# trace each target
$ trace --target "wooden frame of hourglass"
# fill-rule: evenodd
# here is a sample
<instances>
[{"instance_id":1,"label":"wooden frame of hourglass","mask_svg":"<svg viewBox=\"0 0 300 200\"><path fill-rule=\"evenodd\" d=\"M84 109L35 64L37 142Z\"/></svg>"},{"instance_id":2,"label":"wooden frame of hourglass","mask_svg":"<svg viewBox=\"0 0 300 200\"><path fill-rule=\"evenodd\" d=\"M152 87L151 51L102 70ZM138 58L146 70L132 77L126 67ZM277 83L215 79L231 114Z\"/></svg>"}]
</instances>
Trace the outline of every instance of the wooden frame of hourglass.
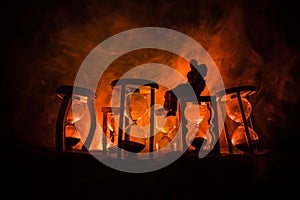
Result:
<instances>
[{"instance_id":1,"label":"wooden frame of hourglass","mask_svg":"<svg viewBox=\"0 0 300 200\"><path fill-rule=\"evenodd\" d=\"M113 87L120 86L120 93L119 106L113 106L119 114L118 133L118 137L117 146L119 147L117 154L118 158L121 158L121 153L122 155L121 149L128 149L129 151L133 150L132 153L138 153L129 146L135 144L130 142L130 138L125 136L130 136L130 134L125 132L125 128L127 127L125 115L127 106L126 105L126 91L126 87L129 85L135 86L137 88L142 89L141 87L147 88L148 93L150 93L150 106L149 104L150 112L150 119L149 133L150 131L149 140L149 152L151 157L154 150L154 115L155 93L155 91L159 89L159 85L153 81L142 79L128 78L126 79L119 79L112 81L111 86ZM109 112L114 112L114 109L108 107L104 109L106 115L108 111ZM107 122L103 122L104 125Z\"/></svg>"},{"instance_id":2,"label":"wooden frame of hourglass","mask_svg":"<svg viewBox=\"0 0 300 200\"><path fill-rule=\"evenodd\" d=\"M218 103L222 104L226 104L226 118L224 121L224 128L220 137L221 143L221 152L225 153L234 154L243 154L247 153L254 154L259 148L259 138L255 130L254 120L253 115L253 107L250 101L250 96L254 94L256 90L255 86L249 85L244 85L225 89L225 91L221 91L217 93L217 99ZM240 138L239 145L234 138L238 133Z\"/></svg>"}]
</instances>

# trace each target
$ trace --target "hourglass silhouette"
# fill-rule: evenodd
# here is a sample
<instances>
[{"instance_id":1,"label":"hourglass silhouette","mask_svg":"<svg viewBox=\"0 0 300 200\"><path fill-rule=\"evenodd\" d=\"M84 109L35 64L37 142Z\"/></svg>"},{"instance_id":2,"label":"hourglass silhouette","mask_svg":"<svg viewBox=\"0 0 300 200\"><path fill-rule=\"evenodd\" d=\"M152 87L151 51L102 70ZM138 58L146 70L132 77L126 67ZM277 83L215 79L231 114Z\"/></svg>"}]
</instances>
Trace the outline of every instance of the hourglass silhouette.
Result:
<instances>
[{"instance_id":1,"label":"hourglass silhouette","mask_svg":"<svg viewBox=\"0 0 300 200\"><path fill-rule=\"evenodd\" d=\"M155 97L154 92L159 88L158 84L148 80L140 79L129 78L127 79L119 79L112 81L111 85L114 91L119 91L115 97L118 101L118 105L113 105L113 108L115 108L119 111L118 136L118 140L117 144L119 148L123 149L128 152L137 153L147 150L145 146L149 146L149 152L152 152L154 148L154 142L153 138L154 134L154 107ZM122 152L118 151L118 157L120 158ZM148 96L150 93L150 103L149 105ZM150 115L150 119L146 117Z\"/></svg>"},{"instance_id":2,"label":"hourglass silhouette","mask_svg":"<svg viewBox=\"0 0 300 200\"><path fill-rule=\"evenodd\" d=\"M217 99L222 103L226 103L226 118L225 122L224 127L225 136L228 150L229 153L254 153L258 150L259 146L259 137L254 128L254 122L252 113L253 109L252 105L250 102L250 97L255 91L255 87L250 85L245 85L226 89L226 90L218 93L219 98Z\"/></svg>"}]
</instances>

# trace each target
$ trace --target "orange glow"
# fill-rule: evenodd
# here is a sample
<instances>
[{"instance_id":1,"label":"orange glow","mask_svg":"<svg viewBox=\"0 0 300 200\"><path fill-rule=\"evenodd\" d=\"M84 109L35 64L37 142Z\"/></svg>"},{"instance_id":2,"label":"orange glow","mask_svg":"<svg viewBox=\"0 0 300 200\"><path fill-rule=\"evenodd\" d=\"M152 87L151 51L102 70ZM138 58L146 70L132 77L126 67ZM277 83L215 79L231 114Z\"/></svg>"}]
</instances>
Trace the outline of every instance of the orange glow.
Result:
<instances>
[{"instance_id":1,"label":"orange glow","mask_svg":"<svg viewBox=\"0 0 300 200\"><path fill-rule=\"evenodd\" d=\"M103 113L101 111L101 107L108 107L112 106L111 97L113 91L110 84L113 80L120 79L124 73L137 66L147 63L157 63L164 64L171 67L175 69L185 77L186 77L186 73L190 70L189 62L178 56L166 51L151 49L146 50L142 49L136 51L127 53L116 60L111 64L103 74L98 84L98 87L96 93L97 97L95 100L95 106L96 110L97 122L102 126L103 117ZM149 126L150 121L149 108L142 102L146 101L149 107L150 98L149 88L145 87L139 88L140 93L133 93L130 98L130 103L131 114L125 114L134 120L142 118L136 122L138 126ZM155 93L155 104L158 105L163 106L164 102L164 95L166 91L172 89L159 84L159 89ZM155 135L156 149L158 149L158 142L160 139L159 146L162 147L168 144L169 140L164 139L162 140L159 138L164 138L164 133L160 132ZM150 150L149 149L149 145L148 142L143 152ZM173 132L175 133L177 126L171 125ZM108 129L112 129L111 124L108 124ZM177 80L172 79L173 83ZM165 76L167 77L170 75L166 74ZM138 139L133 137L134 140ZM170 139L174 137L173 135ZM136 75L139 77L139 74Z\"/></svg>"},{"instance_id":2,"label":"orange glow","mask_svg":"<svg viewBox=\"0 0 300 200\"><path fill-rule=\"evenodd\" d=\"M263 62L259 55L255 52L247 38L244 30L241 11L239 6L233 6L224 11L226 14L226 19L220 19L215 21L213 26L209 26L205 23L189 28L185 27L184 31L180 30L200 43L206 50L216 64L221 73L226 88L227 87L239 85L245 82L248 84L256 83L256 75ZM96 93L95 105L97 121L100 127L103 127L103 114L100 108L111 106L111 101L112 89L109 84L114 80L120 79L125 73L134 68L143 64L150 63L159 63L173 68L185 77L189 69L189 61L183 59L183 58L166 51L155 49L140 49L123 55L115 60L105 71L99 81ZM84 29L85 35L74 35L73 31L67 29L61 32L59 43L71 48L72 49L82 49L82 44L86 44L83 50L86 54L94 47L87 40L86 34L92 36L101 35L101 32L95 31L89 23ZM116 20L111 18L107 21L113 22L105 28L112 33L117 33L128 28L128 26L133 25L132 22L123 18ZM164 95L167 90L171 89L160 84L160 88L155 94L155 104L162 106L164 101ZM158 142L159 138L163 139L159 143L161 147L169 143L170 138L165 138L163 133L156 133L155 142ZM136 124L143 126L149 125L150 119L148 114ZM209 91L206 87L201 95L209 95ZM74 41L79 39L82 41L80 48ZM141 93L147 95L147 88L141 88ZM75 55L71 54L78 59L82 60L81 53ZM171 80L178 84L183 82L173 79ZM192 47L183 47L182 48L188 50L194 49ZM66 65L63 60L58 60L62 65ZM113 129L112 125L108 125L109 130ZM168 73L164 76L170 78ZM104 40L107 36L102 35ZM149 102L149 95L146 97ZM178 129L175 125L174 130ZM65 52L67 55L71 52ZM73 35L73 38L68 36ZM198 61L200 63L205 61ZM102 41L96 41L99 43ZM87 82L89 81L87 76Z\"/></svg>"}]
</instances>

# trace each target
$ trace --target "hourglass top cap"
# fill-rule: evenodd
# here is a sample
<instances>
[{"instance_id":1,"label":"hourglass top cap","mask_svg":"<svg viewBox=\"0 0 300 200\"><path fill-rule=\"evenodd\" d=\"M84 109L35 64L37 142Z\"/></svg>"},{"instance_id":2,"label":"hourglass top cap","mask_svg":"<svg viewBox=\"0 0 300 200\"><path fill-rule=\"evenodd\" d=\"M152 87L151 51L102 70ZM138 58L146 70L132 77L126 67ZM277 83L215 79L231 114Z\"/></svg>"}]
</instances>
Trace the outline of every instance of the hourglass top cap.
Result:
<instances>
[{"instance_id":1,"label":"hourglass top cap","mask_svg":"<svg viewBox=\"0 0 300 200\"><path fill-rule=\"evenodd\" d=\"M129 78L122 79L124 78L120 79L117 79L112 81L110 85L113 87L117 85L131 85L148 86L154 88L159 89L159 85L156 83L150 80L143 79Z\"/></svg>"},{"instance_id":2,"label":"hourglass top cap","mask_svg":"<svg viewBox=\"0 0 300 200\"><path fill-rule=\"evenodd\" d=\"M61 86L56 89L56 93L59 95L73 95L71 94L75 95L79 95L86 96L90 98L94 98L96 96L94 92L92 90L82 87L68 85L64 85L62 86Z\"/></svg>"}]
</instances>

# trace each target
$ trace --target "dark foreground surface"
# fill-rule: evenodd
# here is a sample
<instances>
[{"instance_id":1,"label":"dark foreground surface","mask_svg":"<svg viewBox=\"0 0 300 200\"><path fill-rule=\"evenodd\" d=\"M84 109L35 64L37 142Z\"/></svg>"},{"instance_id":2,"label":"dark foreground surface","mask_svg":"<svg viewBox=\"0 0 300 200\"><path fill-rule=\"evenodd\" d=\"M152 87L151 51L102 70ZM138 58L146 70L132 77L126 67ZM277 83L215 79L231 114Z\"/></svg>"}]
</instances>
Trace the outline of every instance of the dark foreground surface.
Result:
<instances>
[{"instance_id":1,"label":"dark foreground surface","mask_svg":"<svg viewBox=\"0 0 300 200\"><path fill-rule=\"evenodd\" d=\"M1 159L2 171L2 195L8 195L9 199L19 197L31 199L149 199L202 199L203 196L212 198L216 197L242 199L257 198L265 196L270 197L281 195L285 198L292 197L297 197L297 190L299 178L299 169L298 158L290 154L284 155L273 153L268 153L263 155L243 156L210 156L200 159L195 154L187 154L163 169L147 173L129 173L118 171L108 167L100 162L91 155L87 154L61 153L49 151L20 151L2 153Z\"/></svg>"}]
</instances>

